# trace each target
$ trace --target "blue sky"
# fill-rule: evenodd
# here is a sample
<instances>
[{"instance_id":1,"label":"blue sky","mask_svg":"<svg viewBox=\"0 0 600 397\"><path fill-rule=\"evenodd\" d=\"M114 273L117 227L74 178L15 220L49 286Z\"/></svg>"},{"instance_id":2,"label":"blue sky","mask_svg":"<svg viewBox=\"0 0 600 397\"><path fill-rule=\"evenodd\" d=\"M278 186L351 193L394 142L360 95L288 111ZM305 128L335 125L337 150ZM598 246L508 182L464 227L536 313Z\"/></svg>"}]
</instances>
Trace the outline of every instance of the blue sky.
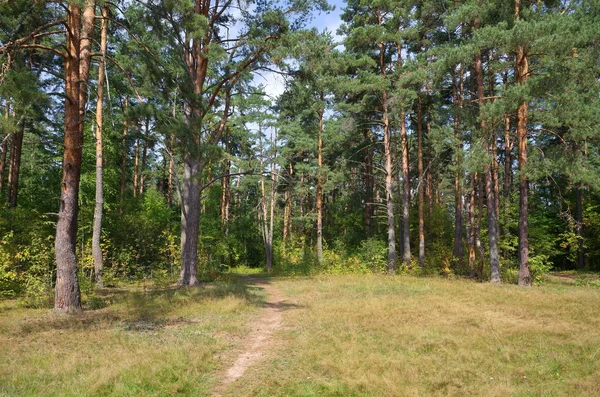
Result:
<instances>
[{"instance_id":1,"label":"blue sky","mask_svg":"<svg viewBox=\"0 0 600 397\"><path fill-rule=\"evenodd\" d=\"M315 27L321 32L326 29L334 34L334 38L337 30L342 23L340 15L345 4L344 0L328 0L329 4L335 6L335 10L331 11L328 13L322 13L315 15L307 27ZM282 77L271 72L264 72L259 76L257 75L254 79L256 83L264 85L266 93L273 99L277 97L284 91L285 83Z\"/></svg>"}]
</instances>

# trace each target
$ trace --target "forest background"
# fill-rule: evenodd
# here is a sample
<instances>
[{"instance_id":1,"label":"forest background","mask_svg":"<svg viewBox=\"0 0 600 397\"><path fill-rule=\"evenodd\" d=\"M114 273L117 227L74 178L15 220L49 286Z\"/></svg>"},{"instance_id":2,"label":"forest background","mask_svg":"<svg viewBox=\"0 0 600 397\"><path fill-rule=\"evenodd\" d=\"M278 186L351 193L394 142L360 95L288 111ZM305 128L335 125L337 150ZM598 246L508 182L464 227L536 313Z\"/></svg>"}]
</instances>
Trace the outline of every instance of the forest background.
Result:
<instances>
[{"instance_id":1,"label":"forest background","mask_svg":"<svg viewBox=\"0 0 600 397\"><path fill-rule=\"evenodd\" d=\"M0 3L0 95L3 107L0 165L0 291L3 296L21 296L28 306L54 306L57 311L80 312L80 290L92 295L93 288L137 281L194 286L234 266L262 267L279 274L350 273L437 274L524 285L540 282L549 270L598 270L600 251L599 143L600 1L348 1L333 10L324 1L224 1L52 2L20 0ZM335 32L306 27L330 20L326 15L340 15L341 23ZM281 93L262 82L280 81Z\"/></svg>"}]
</instances>

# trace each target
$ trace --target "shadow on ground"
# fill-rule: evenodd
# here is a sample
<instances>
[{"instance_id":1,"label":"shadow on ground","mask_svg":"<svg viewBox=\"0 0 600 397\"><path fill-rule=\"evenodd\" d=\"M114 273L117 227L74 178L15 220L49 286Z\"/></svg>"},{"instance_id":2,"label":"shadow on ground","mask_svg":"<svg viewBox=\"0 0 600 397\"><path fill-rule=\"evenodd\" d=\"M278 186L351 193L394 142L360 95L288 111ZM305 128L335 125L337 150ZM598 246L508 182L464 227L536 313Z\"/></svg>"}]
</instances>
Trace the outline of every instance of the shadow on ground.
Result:
<instances>
[{"instance_id":1,"label":"shadow on ground","mask_svg":"<svg viewBox=\"0 0 600 397\"><path fill-rule=\"evenodd\" d=\"M178 326L197 323L194 319L177 315L177 310L185 306L234 297L244 300L250 305L262 308L271 306L281 310L298 309L298 305L285 302L267 302L263 287L272 281L266 278L235 276L228 280L205 283L197 288L180 288L172 287L151 289L145 288L110 288L99 290L88 296L84 296L84 312L78 315L60 315L46 312L42 315L25 318L13 329L13 333L29 335L54 330L76 330L118 328L134 332L149 332L170 326Z\"/></svg>"}]
</instances>

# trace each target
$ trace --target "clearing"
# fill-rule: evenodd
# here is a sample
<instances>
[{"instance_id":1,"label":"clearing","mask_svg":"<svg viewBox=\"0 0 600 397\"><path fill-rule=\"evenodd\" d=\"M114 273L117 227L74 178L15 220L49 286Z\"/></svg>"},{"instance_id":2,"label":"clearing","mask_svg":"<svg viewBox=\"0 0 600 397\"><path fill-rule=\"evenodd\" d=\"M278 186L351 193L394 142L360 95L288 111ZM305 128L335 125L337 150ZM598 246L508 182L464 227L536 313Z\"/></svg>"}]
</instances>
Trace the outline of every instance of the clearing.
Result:
<instances>
[{"instance_id":1,"label":"clearing","mask_svg":"<svg viewBox=\"0 0 600 397\"><path fill-rule=\"evenodd\" d=\"M88 310L80 317L70 318L49 314L47 309L23 309L13 301L0 302L0 357L0 395L123 396L205 395L238 396L426 396L445 395L527 396L600 395L600 288L556 281L525 290L511 285L497 286L466 281L429 278L373 276L324 276L308 278L247 278L216 282L197 290L160 289L147 291L136 288L111 290L87 300Z\"/></svg>"}]
</instances>

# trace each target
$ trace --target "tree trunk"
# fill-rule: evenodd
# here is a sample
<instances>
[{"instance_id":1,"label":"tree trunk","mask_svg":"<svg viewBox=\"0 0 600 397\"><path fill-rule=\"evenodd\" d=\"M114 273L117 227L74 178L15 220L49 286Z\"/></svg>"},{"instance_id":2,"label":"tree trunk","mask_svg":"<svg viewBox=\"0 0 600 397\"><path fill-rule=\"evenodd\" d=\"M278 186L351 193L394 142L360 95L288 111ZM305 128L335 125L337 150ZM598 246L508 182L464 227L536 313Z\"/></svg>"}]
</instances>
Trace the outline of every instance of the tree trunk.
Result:
<instances>
[{"instance_id":1,"label":"tree trunk","mask_svg":"<svg viewBox=\"0 0 600 397\"><path fill-rule=\"evenodd\" d=\"M467 219L467 236L468 254L469 276L471 278L475 276L476 264L476 250L475 252L476 242L475 207L476 201L476 174L472 174L470 178L471 180L471 190L468 196Z\"/></svg>"},{"instance_id":2,"label":"tree trunk","mask_svg":"<svg viewBox=\"0 0 600 397\"><path fill-rule=\"evenodd\" d=\"M107 47L108 6L106 4L102 9L100 51L100 55L98 69L98 80L96 110L96 169L95 204L92 243L92 252L94 260L94 268L95 280L97 287L102 288L103 284L102 276L103 274L103 259L101 245L101 239L103 208L103 119L104 93L105 71L105 62L104 58Z\"/></svg>"},{"instance_id":3,"label":"tree trunk","mask_svg":"<svg viewBox=\"0 0 600 397\"><path fill-rule=\"evenodd\" d=\"M463 146L462 142L463 138L461 133L459 112L461 112L463 107L463 94L464 84L463 73L464 75L462 64L460 67L458 81L454 85L454 100L456 105L454 120L454 137L456 142L455 167L455 221L454 240L453 255L458 263L462 262L464 255L463 228L463 198L461 181L462 179L462 156Z\"/></svg>"},{"instance_id":4,"label":"tree trunk","mask_svg":"<svg viewBox=\"0 0 600 397\"><path fill-rule=\"evenodd\" d=\"M323 143L322 139L323 127L323 110L321 107L318 111L318 139L317 146L318 152L317 185L316 199L317 215L317 254L318 264L322 266L323 260L323 244L322 240L323 226L323 190L322 186L323 182L322 177L322 172L323 160L322 155ZM321 94L320 100L324 101L323 94Z\"/></svg>"},{"instance_id":5,"label":"tree trunk","mask_svg":"<svg viewBox=\"0 0 600 397\"><path fill-rule=\"evenodd\" d=\"M406 127L405 113L402 110L400 114L401 130L401 143L402 159L401 163L403 184L403 261L407 266L410 266L411 259L410 242L410 177L409 166L408 139Z\"/></svg>"},{"instance_id":6,"label":"tree trunk","mask_svg":"<svg viewBox=\"0 0 600 397\"><path fill-rule=\"evenodd\" d=\"M9 163L8 188L8 202L11 208L16 208L18 201L18 187L21 164L22 147L25 128L25 117L22 117L18 131L12 135Z\"/></svg>"},{"instance_id":7,"label":"tree trunk","mask_svg":"<svg viewBox=\"0 0 600 397\"><path fill-rule=\"evenodd\" d=\"M493 175L493 159L490 159L485 167L485 186L487 206L488 232L489 243L490 271L490 283L500 283L500 267L498 247L498 231L495 194ZM490 145L490 132L486 125L485 121L481 114L481 110L485 101L484 96L484 92L482 62L481 54L477 53L475 57L475 68L478 100L480 116L480 128L483 135L486 149L491 156L493 152ZM477 20L474 26L479 27ZM496 145L494 140L491 145Z\"/></svg>"},{"instance_id":8,"label":"tree trunk","mask_svg":"<svg viewBox=\"0 0 600 397\"><path fill-rule=\"evenodd\" d=\"M417 141L418 185L417 189L418 191L418 212L419 234L419 265L422 271L424 269L425 251L424 215L424 182L423 143L423 127L422 104L421 98L419 95L417 102Z\"/></svg>"},{"instance_id":9,"label":"tree trunk","mask_svg":"<svg viewBox=\"0 0 600 397\"><path fill-rule=\"evenodd\" d=\"M0 157L0 193L4 186L4 182L6 169L6 165L8 146L8 142L9 134L5 131L0 147L1 152ZM10 116L10 102L7 98L5 104L5 119L7 123Z\"/></svg>"},{"instance_id":10,"label":"tree trunk","mask_svg":"<svg viewBox=\"0 0 600 397\"><path fill-rule=\"evenodd\" d=\"M229 215L231 196L231 191L230 187L231 183L230 172L230 161L227 157L224 162L223 177L221 181L221 222L223 230L225 236L227 236L229 231ZM228 143L229 139L229 132L227 132L225 139L225 153L227 156L229 145Z\"/></svg>"},{"instance_id":11,"label":"tree trunk","mask_svg":"<svg viewBox=\"0 0 600 397\"><path fill-rule=\"evenodd\" d=\"M576 220L575 229L577 237L578 248L577 263L577 270L584 270L586 266L585 261L584 239L583 220L583 184L578 182L576 189Z\"/></svg>"},{"instance_id":12,"label":"tree trunk","mask_svg":"<svg viewBox=\"0 0 600 397\"><path fill-rule=\"evenodd\" d=\"M188 152L184 156L184 160L181 204L181 269L178 285L192 287L199 285L199 281L197 275L198 239L200 211L200 186L199 182L200 170L200 162L198 158Z\"/></svg>"},{"instance_id":13,"label":"tree trunk","mask_svg":"<svg viewBox=\"0 0 600 397\"><path fill-rule=\"evenodd\" d=\"M121 159L121 167L120 190L120 207L119 211L122 216L123 210L125 194L126 186L127 155L127 139L126 139L128 132L128 121L126 115L129 103L128 97L126 95L123 110L124 120L123 127L123 131Z\"/></svg>"},{"instance_id":14,"label":"tree trunk","mask_svg":"<svg viewBox=\"0 0 600 397\"><path fill-rule=\"evenodd\" d=\"M138 190L139 186L138 182L139 164L139 152L140 140L139 136L136 139L135 143L134 160L133 181L133 197L137 197ZM139 134L139 130L138 133Z\"/></svg>"},{"instance_id":15,"label":"tree trunk","mask_svg":"<svg viewBox=\"0 0 600 397\"><path fill-rule=\"evenodd\" d=\"M145 120L145 133L143 139L143 141L141 167L139 179L139 192L140 196L144 194L145 176L146 169L147 163L147 158L148 144L150 132L149 127L149 119L148 116Z\"/></svg>"},{"instance_id":16,"label":"tree trunk","mask_svg":"<svg viewBox=\"0 0 600 397\"><path fill-rule=\"evenodd\" d=\"M477 200L478 198L477 216L475 230L475 243L477 250L477 258L478 267L477 274L479 279L483 281L483 270L485 258L485 251L483 245L481 241L481 228L483 217L484 189L482 179L479 174L477 177Z\"/></svg>"},{"instance_id":17,"label":"tree trunk","mask_svg":"<svg viewBox=\"0 0 600 397\"><path fill-rule=\"evenodd\" d=\"M526 173L527 157L527 141L528 105L527 101L523 101L518 107L517 112L517 135L518 145L519 193L520 197L519 202L519 260L520 264L518 286L530 286L532 281L528 264L529 245L528 242L528 181ZM529 71L528 62L528 58L525 45L521 44L517 47L516 64L516 78L519 85L523 84L527 81ZM515 0L515 20L518 21L520 17L520 0Z\"/></svg>"},{"instance_id":18,"label":"tree trunk","mask_svg":"<svg viewBox=\"0 0 600 397\"><path fill-rule=\"evenodd\" d=\"M388 274L393 274L396 269L396 245L394 212L393 195L392 155L391 150L391 132L390 132L387 106L387 92L383 91L383 115L384 137L385 174L386 206L387 210L388 230L388 266L387 268Z\"/></svg>"},{"instance_id":19,"label":"tree trunk","mask_svg":"<svg viewBox=\"0 0 600 397\"><path fill-rule=\"evenodd\" d=\"M77 261L75 253L76 245L78 205L78 197L82 157L83 137L83 129L85 113L85 103L87 99L87 86L91 56L91 36L93 31L94 13L94 0L86 0L82 16L80 4L70 2L68 6L66 28L65 91L66 96L65 105L63 171L60 204L55 240L55 255L57 267L54 310L63 313L75 313L82 311L77 270Z\"/></svg>"},{"instance_id":20,"label":"tree trunk","mask_svg":"<svg viewBox=\"0 0 600 397\"><path fill-rule=\"evenodd\" d=\"M374 201L374 189L375 185L373 171L373 149L374 139L372 130L368 128L363 131L364 139L367 145L365 148L364 159L365 168L364 173L365 199L365 213L364 215L366 232L368 237L372 237L373 231Z\"/></svg>"}]
</instances>

